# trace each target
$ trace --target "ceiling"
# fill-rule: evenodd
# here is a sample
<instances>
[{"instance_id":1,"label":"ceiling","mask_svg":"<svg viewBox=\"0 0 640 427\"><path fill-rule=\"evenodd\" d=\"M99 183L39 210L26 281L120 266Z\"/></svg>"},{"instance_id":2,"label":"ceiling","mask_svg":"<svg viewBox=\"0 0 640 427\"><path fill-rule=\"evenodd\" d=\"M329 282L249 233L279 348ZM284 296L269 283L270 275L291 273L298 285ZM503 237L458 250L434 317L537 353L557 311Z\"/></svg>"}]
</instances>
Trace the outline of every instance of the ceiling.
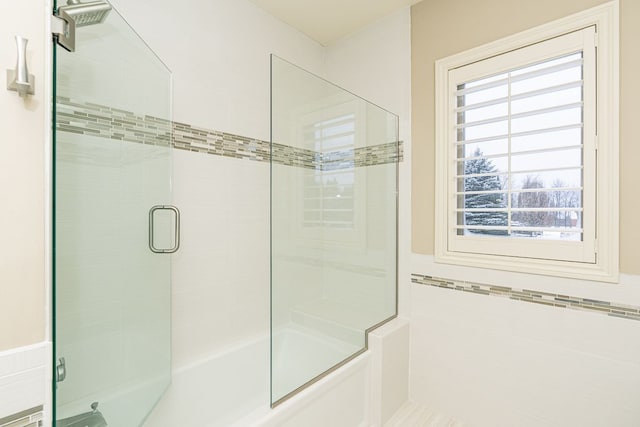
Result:
<instances>
[{"instance_id":1,"label":"ceiling","mask_svg":"<svg viewBox=\"0 0 640 427\"><path fill-rule=\"evenodd\" d=\"M422 0L249 0L272 15L302 32L323 45L328 45L344 36L353 32L403 7L417 3Z\"/></svg>"}]
</instances>

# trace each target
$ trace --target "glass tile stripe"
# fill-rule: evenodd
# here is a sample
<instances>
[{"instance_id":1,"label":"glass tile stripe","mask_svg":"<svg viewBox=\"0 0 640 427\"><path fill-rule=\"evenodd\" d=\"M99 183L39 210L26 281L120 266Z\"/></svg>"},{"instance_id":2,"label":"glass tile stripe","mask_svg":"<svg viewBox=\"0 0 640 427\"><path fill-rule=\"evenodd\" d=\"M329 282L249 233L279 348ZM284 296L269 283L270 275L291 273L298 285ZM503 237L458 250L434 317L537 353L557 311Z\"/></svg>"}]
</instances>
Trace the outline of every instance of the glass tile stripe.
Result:
<instances>
[{"instance_id":1,"label":"glass tile stripe","mask_svg":"<svg viewBox=\"0 0 640 427\"><path fill-rule=\"evenodd\" d=\"M195 127L185 123L175 122L147 115L143 115L98 104L80 102L64 97L57 97L58 131L139 143L165 146L169 145L175 149L247 160L267 162L271 161L271 144L267 141L218 131ZM320 170L336 170L385 164L403 160L403 143L401 141L366 147L322 153L311 150L274 143L273 148L274 161L278 164Z\"/></svg>"},{"instance_id":2,"label":"glass tile stripe","mask_svg":"<svg viewBox=\"0 0 640 427\"><path fill-rule=\"evenodd\" d=\"M460 281L420 274L411 273L411 283L453 290L507 298L520 301L541 304L556 307L591 312L631 320L640 320L640 306L637 306L605 301L527 289L522 289L465 281Z\"/></svg>"}]
</instances>

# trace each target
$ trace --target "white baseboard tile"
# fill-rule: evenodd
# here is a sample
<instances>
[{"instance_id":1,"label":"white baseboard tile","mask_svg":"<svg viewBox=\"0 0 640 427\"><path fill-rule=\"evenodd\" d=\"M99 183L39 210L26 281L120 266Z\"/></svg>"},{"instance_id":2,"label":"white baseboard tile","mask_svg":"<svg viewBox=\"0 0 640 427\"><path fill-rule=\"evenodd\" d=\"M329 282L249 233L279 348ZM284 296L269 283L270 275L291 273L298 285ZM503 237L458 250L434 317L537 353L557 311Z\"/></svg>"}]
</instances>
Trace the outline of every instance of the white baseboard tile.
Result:
<instances>
[{"instance_id":1,"label":"white baseboard tile","mask_svg":"<svg viewBox=\"0 0 640 427\"><path fill-rule=\"evenodd\" d=\"M47 380L46 369L49 352L49 343L45 342L0 352L0 420L35 407L44 406L47 393Z\"/></svg>"}]
</instances>

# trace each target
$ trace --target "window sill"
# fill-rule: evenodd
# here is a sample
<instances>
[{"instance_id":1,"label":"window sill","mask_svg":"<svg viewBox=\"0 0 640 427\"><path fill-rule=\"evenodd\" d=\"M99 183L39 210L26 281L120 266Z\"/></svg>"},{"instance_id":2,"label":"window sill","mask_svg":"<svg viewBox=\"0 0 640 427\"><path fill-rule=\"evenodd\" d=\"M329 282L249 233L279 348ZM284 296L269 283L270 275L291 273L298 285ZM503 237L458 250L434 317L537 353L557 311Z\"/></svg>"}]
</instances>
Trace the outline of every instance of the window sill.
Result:
<instances>
[{"instance_id":1,"label":"window sill","mask_svg":"<svg viewBox=\"0 0 640 427\"><path fill-rule=\"evenodd\" d=\"M435 262L438 263L480 268L509 271L559 277L614 283L618 283L619 275L617 267L617 260L611 259L601 259L596 263L589 263L569 262L505 256L443 251L435 254Z\"/></svg>"}]
</instances>

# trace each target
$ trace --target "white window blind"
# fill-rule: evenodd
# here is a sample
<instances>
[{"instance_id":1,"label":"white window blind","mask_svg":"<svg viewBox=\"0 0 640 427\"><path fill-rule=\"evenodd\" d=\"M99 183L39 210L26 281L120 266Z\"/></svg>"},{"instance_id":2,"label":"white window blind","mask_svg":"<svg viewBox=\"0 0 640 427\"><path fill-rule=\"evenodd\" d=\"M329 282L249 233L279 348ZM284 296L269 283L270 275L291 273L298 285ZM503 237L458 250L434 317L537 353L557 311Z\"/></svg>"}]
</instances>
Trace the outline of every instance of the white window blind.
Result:
<instances>
[{"instance_id":1,"label":"white window blind","mask_svg":"<svg viewBox=\"0 0 640 427\"><path fill-rule=\"evenodd\" d=\"M595 28L590 27L460 67L449 71L451 133L449 150L451 154L449 220L450 237L449 248L457 251L484 253L489 247L491 252L510 256L588 262L595 262L596 145Z\"/></svg>"},{"instance_id":2,"label":"white window blind","mask_svg":"<svg viewBox=\"0 0 640 427\"><path fill-rule=\"evenodd\" d=\"M303 227L312 228L316 227L340 229L353 229L355 224L354 201L354 164L353 151L355 143L356 121L354 113L349 113L313 123L304 127L305 146L312 146L314 151L323 157L322 168L305 171L304 189Z\"/></svg>"},{"instance_id":3,"label":"white window blind","mask_svg":"<svg viewBox=\"0 0 640 427\"><path fill-rule=\"evenodd\" d=\"M582 78L583 68L582 51L488 78L460 84L457 91L458 169L458 234L471 233L536 238L582 240L582 216L583 82Z\"/></svg>"}]
</instances>

